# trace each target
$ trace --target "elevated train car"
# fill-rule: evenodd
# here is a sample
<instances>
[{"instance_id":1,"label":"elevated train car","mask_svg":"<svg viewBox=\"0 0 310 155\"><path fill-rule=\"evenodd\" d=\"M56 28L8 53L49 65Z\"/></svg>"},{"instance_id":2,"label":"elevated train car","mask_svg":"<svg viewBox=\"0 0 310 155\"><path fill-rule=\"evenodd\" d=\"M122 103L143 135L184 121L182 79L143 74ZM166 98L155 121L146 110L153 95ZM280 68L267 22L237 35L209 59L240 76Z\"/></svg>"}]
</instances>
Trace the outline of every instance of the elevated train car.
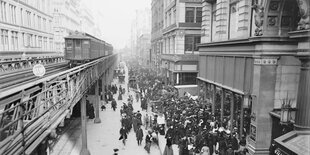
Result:
<instances>
[{"instance_id":1,"label":"elevated train car","mask_svg":"<svg viewBox=\"0 0 310 155\"><path fill-rule=\"evenodd\" d=\"M90 61L106 56L114 54L113 53L113 46L110 44L104 41L90 35L86 33L76 32L66 37L65 38L65 53L64 58L69 61L69 66L70 68Z\"/></svg>"}]
</instances>

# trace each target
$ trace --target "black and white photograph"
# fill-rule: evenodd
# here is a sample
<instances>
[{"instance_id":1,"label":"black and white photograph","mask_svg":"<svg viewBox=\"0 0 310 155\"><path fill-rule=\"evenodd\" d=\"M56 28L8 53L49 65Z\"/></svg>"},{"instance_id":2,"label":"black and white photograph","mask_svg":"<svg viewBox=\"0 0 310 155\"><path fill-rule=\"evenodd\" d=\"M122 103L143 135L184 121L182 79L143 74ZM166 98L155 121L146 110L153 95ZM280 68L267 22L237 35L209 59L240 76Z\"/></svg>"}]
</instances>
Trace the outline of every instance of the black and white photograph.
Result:
<instances>
[{"instance_id":1,"label":"black and white photograph","mask_svg":"<svg viewBox=\"0 0 310 155\"><path fill-rule=\"evenodd\" d=\"M310 0L0 0L0 155L310 155Z\"/></svg>"}]
</instances>

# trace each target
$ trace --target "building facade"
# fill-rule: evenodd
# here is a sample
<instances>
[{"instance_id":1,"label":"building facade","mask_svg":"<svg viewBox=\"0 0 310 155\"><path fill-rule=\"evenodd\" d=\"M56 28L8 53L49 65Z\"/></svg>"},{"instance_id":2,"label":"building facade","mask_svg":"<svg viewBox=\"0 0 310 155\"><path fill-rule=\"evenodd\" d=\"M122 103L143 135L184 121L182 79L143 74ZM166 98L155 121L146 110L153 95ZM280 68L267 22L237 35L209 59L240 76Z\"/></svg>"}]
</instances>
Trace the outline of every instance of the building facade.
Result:
<instances>
[{"instance_id":1,"label":"building facade","mask_svg":"<svg viewBox=\"0 0 310 155\"><path fill-rule=\"evenodd\" d=\"M40 54L49 52L54 51L54 38L52 28L52 21L53 19L50 8L50 1L46 0L22 0L18 1L8 0L0 0L0 47L1 57L4 58L11 59L9 60L22 59L19 55L23 55L24 57L29 54ZM6 53L9 57L2 56Z\"/></svg>"},{"instance_id":2,"label":"building facade","mask_svg":"<svg viewBox=\"0 0 310 155\"><path fill-rule=\"evenodd\" d=\"M59 52L64 52L65 45L64 44L64 37L68 36L70 32L79 31L81 31L81 23L79 7L80 5L80 0L75 0L77 1L71 0L53 0L52 3L53 19L54 25L53 29L55 37L55 50Z\"/></svg>"},{"instance_id":3,"label":"building facade","mask_svg":"<svg viewBox=\"0 0 310 155\"><path fill-rule=\"evenodd\" d=\"M137 45L146 45L144 42L145 42L147 38L148 45L147 43L148 46L150 46L151 38L150 39L151 29L151 9L149 8L143 8L145 9L136 10L134 19L132 20L131 29L131 44L131 55L133 58L140 57L142 60L142 55L140 55L140 52L141 48L146 48L144 47L140 47ZM145 57L144 60L149 59ZM150 49L150 47L146 47L149 49Z\"/></svg>"},{"instance_id":4,"label":"building facade","mask_svg":"<svg viewBox=\"0 0 310 155\"><path fill-rule=\"evenodd\" d=\"M239 133L239 137L246 137L247 145L250 154L304 154L309 154L309 149L304 149L305 146L309 146L309 131L310 123L309 114L304 111L310 111L310 50L309 38L310 34L309 27L309 0L289 0L285 1L273 0L257 0L253 1L243 0L203 0L202 16L201 43L199 47L199 67L198 84L201 101L207 104L211 105L213 114L223 127L235 132Z\"/></svg>"},{"instance_id":5,"label":"building facade","mask_svg":"<svg viewBox=\"0 0 310 155\"><path fill-rule=\"evenodd\" d=\"M164 20L164 26L162 32L163 33L162 40L163 46L161 58L162 75L165 77L165 82L168 84L179 85L196 84L196 79L198 71L198 48L197 44L200 44L201 34L202 8L202 0L168 0L163 2Z\"/></svg>"},{"instance_id":6,"label":"building facade","mask_svg":"<svg viewBox=\"0 0 310 155\"><path fill-rule=\"evenodd\" d=\"M140 65L147 67L151 67L151 62L152 58L150 46L150 34L142 34L138 39L137 43L138 53L138 60Z\"/></svg>"},{"instance_id":7,"label":"building facade","mask_svg":"<svg viewBox=\"0 0 310 155\"><path fill-rule=\"evenodd\" d=\"M151 6L152 18L152 22L151 20L152 25L151 34L151 51L152 59L151 64L153 68L156 68L157 75L158 74L160 73L160 68L161 64L160 60L160 56L163 51L163 36L162 32L164 24L164 9L163 4L164 6L164 0L152 0Z\"/></svg>"}]
</instances>

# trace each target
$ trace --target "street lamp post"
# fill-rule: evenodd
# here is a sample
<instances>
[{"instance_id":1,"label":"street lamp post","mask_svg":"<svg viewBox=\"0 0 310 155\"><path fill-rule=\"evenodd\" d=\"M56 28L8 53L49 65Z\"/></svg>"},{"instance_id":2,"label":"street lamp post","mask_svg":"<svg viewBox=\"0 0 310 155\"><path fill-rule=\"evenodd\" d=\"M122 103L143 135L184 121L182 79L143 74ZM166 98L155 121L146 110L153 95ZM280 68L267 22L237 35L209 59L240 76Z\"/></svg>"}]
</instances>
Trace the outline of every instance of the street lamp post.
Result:
<instances>
[{"instance_id":1,"label":"street lamp post","mask_svg":"<svg viewBox=\"0 0 310 155\"><path fill-rule=\"evenodd\" d=\"M286 125L290 123L291 113L291 109L292 99L290 99L288 98L288 94L287 92L287 96L286 98L282 100L281 112L280 119L280 123Z\"/></svg>"}]
</instances>

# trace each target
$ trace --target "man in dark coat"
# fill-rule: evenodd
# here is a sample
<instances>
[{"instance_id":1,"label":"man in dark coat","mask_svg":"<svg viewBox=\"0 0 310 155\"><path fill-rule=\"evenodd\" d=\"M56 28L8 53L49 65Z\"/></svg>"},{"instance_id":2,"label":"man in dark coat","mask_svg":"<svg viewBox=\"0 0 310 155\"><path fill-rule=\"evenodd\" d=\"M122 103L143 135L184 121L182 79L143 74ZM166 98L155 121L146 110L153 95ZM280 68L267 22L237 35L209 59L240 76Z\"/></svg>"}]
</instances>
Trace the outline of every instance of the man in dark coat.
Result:
<instances>
[{"instance_id":1,"label":"man in dark coat","mask_svg":"<svg viewBox=\"0 0 310 155\"><path fill-rule=\"evenodd\" d=\"M123 139L121 140L123 140L123 143L125 146L126 142L125 142L127 138L127 134L126 130L124 126L123 125L119 132L120 133L120 137L119 140Z\"/></svg>"},{"instance_id":2,"label":"man in dark coat","mask_svg":"<svg viewBox=\"0 0 310 155\"><path fill-rule=\"evenodd\" d=\"M143 131L140 126L141 125L138 125L138 129L136 131L136 136L138 145L142 145L141 144L143 137Z\"/></svg>"},{"instance_id":3,"label":"man in dark coat","mask_svg":"<svg viewBox=\"0 0 310 155\"><path fill-rule=\"evenodd\" d=\"M115 111L115 110L117 106L117 104L114 98L113 97L111 105L114 111Z\"/></svg>"}]
</instances>

